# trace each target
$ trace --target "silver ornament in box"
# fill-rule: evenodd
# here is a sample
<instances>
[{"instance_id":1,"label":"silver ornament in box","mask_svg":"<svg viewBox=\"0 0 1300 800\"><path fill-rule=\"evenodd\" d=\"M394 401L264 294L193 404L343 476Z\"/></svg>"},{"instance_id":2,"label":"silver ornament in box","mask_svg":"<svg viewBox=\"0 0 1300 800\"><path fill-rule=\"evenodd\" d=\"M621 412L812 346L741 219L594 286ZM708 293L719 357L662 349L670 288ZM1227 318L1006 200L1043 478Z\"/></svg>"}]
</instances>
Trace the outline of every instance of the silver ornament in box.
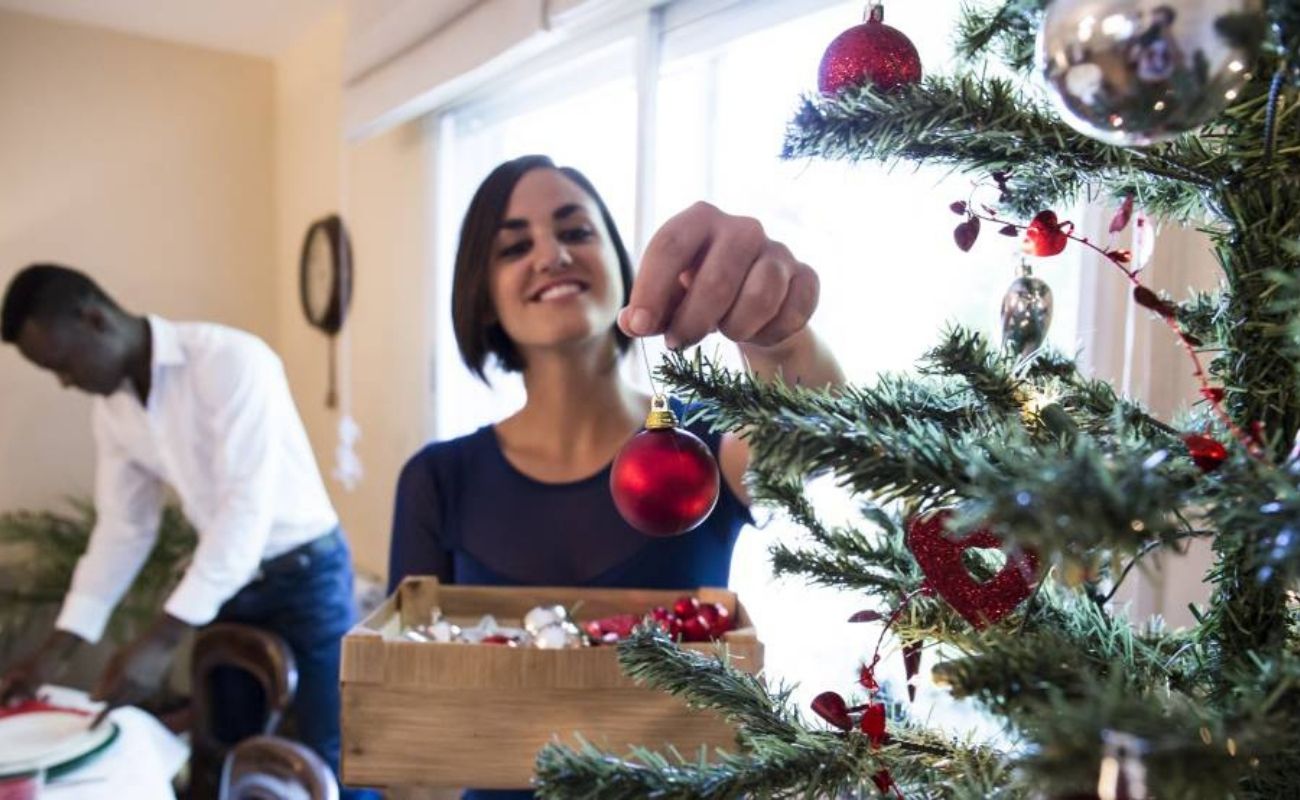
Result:
<instances>
[{"instance_id":1,"label":"silver ornament in box","mask_svg":"<svg viewBox=\"0 0 1300 800\"><path fill-rule=\"evenodd\" d=\"M1247 80L1267 27L1262 0L1055 0L1048 5L1037 40L1038 67L1053 101L1064 120L1083 134L1115 145L1145 145L1167 140L1206 124L1237 98Z\"/></svg>"},{"instance_id":2,"label":"silver ornament in box","mask_svg":"<svg viewBox=\"0 0 1300 800\"><path fill-rule=\"evenodd\" d=\"M1023 357L1037 350L1044 342L1052 319L1054 304L1051 290L1047 283L1032 275L1030 267L1022 261L1018 277L1013 281L1003 298L1001 310L1003 344L1018 356Z\"/></svg>"},{"instance_id":3,"label":"silver ornament in box","mask_svg":"<svg viewBox=\"0 0 1300 800\"><path fill-rule=\"evenodd\" d=\"M559 624L567 620L567 611L562 605L537 606L529 610L524 617L523 626L529 633L535 636L543 629L550 626Z\"/></svg>"}]
</instances>

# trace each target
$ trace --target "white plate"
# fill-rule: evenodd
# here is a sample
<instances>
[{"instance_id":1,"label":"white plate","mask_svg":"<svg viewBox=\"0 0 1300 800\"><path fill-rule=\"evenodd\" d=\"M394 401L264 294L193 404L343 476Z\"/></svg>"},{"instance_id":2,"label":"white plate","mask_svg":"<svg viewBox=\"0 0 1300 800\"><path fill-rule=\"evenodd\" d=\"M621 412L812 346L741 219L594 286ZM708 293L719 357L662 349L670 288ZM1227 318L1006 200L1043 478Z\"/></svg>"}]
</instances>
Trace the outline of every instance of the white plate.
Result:
<instances>
[{"instance_id":1,"label":"white plate","mask_svg":"<svg viewBox=\"0 0 1300 800\"><path fill-rule=\"evenodd\" d=\"M92 730L88 728L94 716L64 711L32 711L0 718L0 774L36 769L50 769L81 758L104 746L118 734L117 726L109 720Z\"/></svg>"}]
</instances>

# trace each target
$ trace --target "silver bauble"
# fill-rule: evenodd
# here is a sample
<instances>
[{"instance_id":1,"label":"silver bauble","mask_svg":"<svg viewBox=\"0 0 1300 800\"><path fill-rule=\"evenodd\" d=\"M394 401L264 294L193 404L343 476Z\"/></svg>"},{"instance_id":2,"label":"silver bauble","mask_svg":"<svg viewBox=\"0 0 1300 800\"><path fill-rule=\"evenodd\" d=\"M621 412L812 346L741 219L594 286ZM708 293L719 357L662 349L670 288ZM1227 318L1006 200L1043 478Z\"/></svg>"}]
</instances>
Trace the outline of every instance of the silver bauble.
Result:
<instances>
[{"instance_id":1,"label":"silver bauble","mask_svg":"<svg viewBox=\"0 0 1300 800\"><path fill-rule=\"evenodd\" d=\"M529 610L524 617L523 626L530 634L535 635L543 628L563 622L567 619L567 611L563 606L557 605L538 606Z\"/></svg>"},{"instance_id":2,"label":"silver bauble","mask_svg":"<svg viewBox=\"0 0 1300 800\"><path fill-rule=\"evenodd\" d=\"M1053 101L1064 120L1081 133L1114 145L1146 145L1166 140L1204 125L1235 99L1246 82L1266 26L1262 0L1053 0L1047 7L1037 41L1038 67Z\"/></svg>"},{"instance_id":3,"label":"silver bauble","mask_svg":"<svg viewBox=\"0 0 1300 800\"><path fill-rule=\"evenodd\" d=\"M1053 316L1053 299L1050 287L1042 280L1031 275L1028 266L1021 266L1021 275L1014 280L1003 298L1001 313L1003 339L1004 345L1018 356L1023 357L1037 350L1044 342Z\"/></svg>"}]
</instances>

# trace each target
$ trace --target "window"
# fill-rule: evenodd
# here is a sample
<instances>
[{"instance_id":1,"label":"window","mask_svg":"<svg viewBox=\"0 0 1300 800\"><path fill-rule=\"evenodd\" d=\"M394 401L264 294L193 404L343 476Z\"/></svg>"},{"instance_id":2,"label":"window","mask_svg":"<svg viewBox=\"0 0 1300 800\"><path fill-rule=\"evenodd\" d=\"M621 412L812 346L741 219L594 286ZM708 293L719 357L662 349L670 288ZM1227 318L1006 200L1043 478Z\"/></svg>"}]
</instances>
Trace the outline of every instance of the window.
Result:
<instances>
[{"instance_id":1,"label":"window","mask_svg":"<svg viewBox=\"0 0 1300 800\"><path fill-rule=\"evenodd\" d=\"M436 437L449 438L473 431L481 425L505 417L523 404L523 389L520 377L489 368L490 388L471 376L462 362L455 341L450 318L450 290L459 225L476 187L499 162L528 153L549 154L558 164L578 166L599 189L621 231L632 231L635 209L637 119L633 41L623 38L503 91L443 114L438 126L436 179L437 191L438 313L434 373L437 390L435 401Z\"/></svg>"},{"instance_id":2,"label":"window","mask_svg":"<svg viewBox=\"0 0 1300 800\"><path fill-rule=\"evenodd\" d=\"M603 70L565 68L539 78L549 91L496 96L447 112L440 127L443 285L448 286L456 227L474 187L494 164L525 152L546 152L587 172L606 195L628 240L638 214L660 223L695 200L706 199L729 212L754 216L822 276L821 304L815 322L855 382L870 382L879 371L910 369L917 357L936 343L945 322L958 322L997 335L1000 301L1020 262L1018 239L998 237L988 230L970 254L957 250L950 233L958 221L947 204L971 196L971 179L941 169L779 161L783 133L802 93L815 89L817 65L831 39L860 20L864 3L805 0L751 3L677 2L653 20L665 33L651 40L639 63L659 66L652 76L637 78L632 40L605 49ZM849 615L862 608L862 598L791 582L773 585L766 550L775 541L800 535L790 526L775 523L745 533L736 552L731 580L763 630L769 674L801 685L795 697L804 705L820 690L849 688L860 660L870 656L879 626L844 624ZM494 394L473 383L460 363L446 322L439 337L439 437L458 435L509 413L523 398L516 384ZM928 69L940 69L950 60L948 37L955 26L958 4L893 3L887 21L912 37ZM1069 353L1076 350L1079 260L1068 255L1045 261L1036 273L1053 285L1057 304L1049 340ZM813 493L829 521L856 519L855 506L829 486L818 486ZM638 87L653 92L653 131L637 129ZM649 186L636 186L637 137L649 142ZM881 674L901 677L901 657L886 658ZM642 371L637 350L630 374ZM646 197L651 208L636 208L637 197ZM717 353L735 352L719 342ZM638 253L646 242L629 242Z\"/></svg>"}]
</instances>

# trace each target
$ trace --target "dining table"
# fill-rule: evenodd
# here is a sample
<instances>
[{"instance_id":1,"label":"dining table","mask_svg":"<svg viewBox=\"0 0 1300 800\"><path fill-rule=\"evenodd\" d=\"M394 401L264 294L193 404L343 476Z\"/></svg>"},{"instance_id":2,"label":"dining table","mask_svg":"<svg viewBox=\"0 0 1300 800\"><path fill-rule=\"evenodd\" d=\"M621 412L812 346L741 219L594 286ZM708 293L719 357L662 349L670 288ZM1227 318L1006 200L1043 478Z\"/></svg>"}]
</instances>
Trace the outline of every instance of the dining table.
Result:
<instances>
[{"instance_id":1,"label":"dining table","mask_svg":"<svg viewBox=\"0 0 1300 800\"><path fill-rule=\"evenodd\" d=\"M139 708L125 706L111 710L106 719L118 727L119 733L109 746L75 768L48 780L38 796L43 800L177 800L172 782L188 760L189 746L185 739L171 732L153 715ZM45 686L40 694L42 700L51 705L97 713L101 706L91 701L85 692L63 686Z\"/></svg>"}]
</instances>

